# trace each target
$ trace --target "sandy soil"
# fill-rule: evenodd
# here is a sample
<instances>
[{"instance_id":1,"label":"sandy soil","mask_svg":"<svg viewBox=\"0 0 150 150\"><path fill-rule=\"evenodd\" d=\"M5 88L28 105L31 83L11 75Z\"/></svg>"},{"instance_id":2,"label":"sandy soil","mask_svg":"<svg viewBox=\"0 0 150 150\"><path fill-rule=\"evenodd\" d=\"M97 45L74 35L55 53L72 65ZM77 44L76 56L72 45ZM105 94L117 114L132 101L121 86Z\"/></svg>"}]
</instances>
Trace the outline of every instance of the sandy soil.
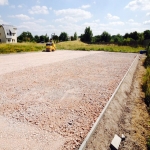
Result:
<instances>
[{"instance_id":1,"label":"sandy soil","mask_svg":"<svg viewBox=\"0 0 150 150\"><path fill-rule=\"evenodd\" d=\"M64 51L57 51L53 53L31 53L23 54L1 55L0 58L0 131L0 149L10 150L19 149L17 150L25 149L40 150L53 149L51 150L64 149L77 149L89 131L104 107L126 72L137 54L114 53L98 52Z\"/></svg>"}]
</instances>

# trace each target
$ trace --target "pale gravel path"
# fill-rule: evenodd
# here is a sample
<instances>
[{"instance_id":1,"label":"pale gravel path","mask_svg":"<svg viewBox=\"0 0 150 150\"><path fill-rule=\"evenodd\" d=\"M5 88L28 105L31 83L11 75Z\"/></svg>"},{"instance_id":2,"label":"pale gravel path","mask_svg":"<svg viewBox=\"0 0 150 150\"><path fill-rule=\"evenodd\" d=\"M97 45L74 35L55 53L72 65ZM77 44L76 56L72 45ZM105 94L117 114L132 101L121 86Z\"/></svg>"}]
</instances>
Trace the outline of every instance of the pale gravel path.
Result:
<instances>
[{"instance_id":1,"label":"pale gravel path","mask_svg":"<svg viewBox=\"0 0 150 150\"><path fill-rule=\"evenodd\" d=\"M0 55L0 124L0 149L13 150L18 143L18 150L25 149L45 150L47 149L51 150L60 149L72 149L79 146L105 105L128 69L137 54L116 53L73 51L57 51L53 53L30 53L22 54ZM14 144L9 144L10 143L16 143Z\"/></svg>"},{"instance_id":2,"label":"pale gravel path","mask_svg":"<svg viewBox=\"0 0 150 150\"><path fill-rule=\"evenodd\" d=\"M77 53L77 51L72 51L70 54L70 51L58 51L57 49L57 51L50 53L44 52L40 52L26 53L14 54L0 55L0 74L9 73L9 72L22 70L26 68L38 66L41 66L45 64L49 64L61 61L63 61L67 60L81 57L90 55L91 54L100 53L98 52L90 51L88 52L80 51L80 53Z\"/></svg>"}]
</instances>

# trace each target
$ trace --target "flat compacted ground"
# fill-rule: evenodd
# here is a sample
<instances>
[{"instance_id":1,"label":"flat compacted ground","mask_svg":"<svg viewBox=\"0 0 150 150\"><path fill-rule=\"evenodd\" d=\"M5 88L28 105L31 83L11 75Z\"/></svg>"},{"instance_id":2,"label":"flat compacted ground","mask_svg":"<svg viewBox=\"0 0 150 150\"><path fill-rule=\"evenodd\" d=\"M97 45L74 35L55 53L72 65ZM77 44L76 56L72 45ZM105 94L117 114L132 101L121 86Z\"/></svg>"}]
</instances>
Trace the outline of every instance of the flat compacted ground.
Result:
<instances>
[{"instance_id":1,"label":"flat compacted ground","mask_svg":"<svg viewBox=\"0 0 150 150\"><path fill-rule=\"evenodd\" d=\"M22 150L22 149L29 150L50 150L77 149L81 144L113 93L129 68L137 54L99 52L89 51L91 52L77 51L65 51L57 51L49 53L43 52L14 54L0 55L0 150L15 150L13 149Z\"/></svg>"}]
</instances>

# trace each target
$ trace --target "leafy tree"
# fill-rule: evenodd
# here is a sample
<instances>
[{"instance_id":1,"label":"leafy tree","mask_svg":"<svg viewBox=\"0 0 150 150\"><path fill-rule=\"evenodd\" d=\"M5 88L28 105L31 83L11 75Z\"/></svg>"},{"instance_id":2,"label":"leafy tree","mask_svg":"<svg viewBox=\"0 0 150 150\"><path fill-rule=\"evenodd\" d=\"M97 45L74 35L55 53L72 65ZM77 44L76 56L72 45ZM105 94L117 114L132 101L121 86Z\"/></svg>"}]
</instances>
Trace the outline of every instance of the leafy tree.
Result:
<instances>
[{"instance_id":1,"label":"leafy tree","mask_svg":"<svg viewBox=\"0 0 150 150\"><path fill-rule=\"evenodd\" d=\"M45 42L45 37L46 36L42 35L40 37L40 42Z\"/></svg>"},{"instance_id":2,"label":"leafy tree","mask_svg":"<svg viewBox=\"0 0 150 150\"><path fill-rule=\"evenodd\" d=\"M74 39L73 35L72 37L71 35L71 41L75 40Z\"/></svg>"},{"instance_id":3,"label":"leafy tree","mask_svg":"<svg viewBox=\"0 0 150 150\"><path fill-rule=\"evenodd\" d=\"M144 36L144 40L150 39L150 30L145 30L143 34Z\"/></svg>"},{"instance_id":4,"label":"leafy tree","mask_svg":"<svg viewBox=\"0 0 150 150\"><path fill-rule=\"evenodd\" d=\"M56 35L53 36L53 40L56 44L59 40L59 37Z\"/></svg>"},{"instance_id":5,"label":"leafy tree","mask_svg":"<svg viewBox=\"0 0 150 150\"><path fill-rule=\"evenodd\" d=\"M147 54L149 58L150 56L150 41L149 43L146 49L147 49ZM150 63L150 62L149 61L149 63Z\"/></svg>"},{"instance_id":6,"label":"leafy tree","mask_svg":"<svg viewBox=\"0 0 150 150\"><path fill-rule=\"evenodd\" d=\"M101 42L101 36L99 35L93 37L93 42L97 43L100 42Z\"/></svg>"},{"instance_id":7,"label":"leafy tree","mask_svg":"<svg viewBox=\"0 0 150 150\"><path fill-rule=\"evenodd\" d=\"M46 33L45 38L45 42L48 42L49 40L49 35L48 37Z\"/></svg>"},{"instance_id":8,"label":"leafy tree","mask_svg":"<svg viewBox=\"0 0 150 150\"><path fill-rule=\"evenodd\" d=\"M131 38L124 38L123 43L125 45L130 45Z\"/></svg>"},{"instance_id":9,"label":"leafy tree","mask_svg":"<svg viewBox=\"0 0 150 150\"><path fill-rule=\"evenodd\" d=\"M81 34L80 37L80 39L83 43L84 41L84 34Z\"/></svg>"},{"instance_id":10,"label":"leafy tree","mask_svg":"<svg viewBox=\"0 0 150 150\"><path fill-rule=\"evenodd\" d=\"M119 34L117 34L115 38L115 42L119 43L117 44L119 45L123 45L123 36Z\"/></svg>"},{"instance_id":11,"label":"leafy tree","mask_svg":"<svg viewBox=\"0 0 150 150\"><path fill-rule=\"evenodd\" d=\"M122 45L123 40L123 36L119 34L111 36L111 42L121 45Z\"/></svg>"},{"instance_id":12,"label":"leafy tree","mask_svg":"<svg viewBox=\"0 0 150 150\"><path fill-rule=\"evenodd\" d=\"M144 40L144 36L143 33L138 33L138 42L141 46L142 45Z\"/></svg>"},{"instance_id":13,"label":"leafy tree","mask_svg":"<svg viewBox=\"0 0 150 150\"><path fill-rule=\"evenodd\" d=\"M136 42L138 39L138 34L136 30L135 32L131 32L130 34L130 38L134 39Z\"/></svg>"},{"instance_id":14,"label":"leafy tree","mask_svg":"<svg viewBox=\"0 0 150 150\"><path fill-rule=\"evenodd\" d=\"M127 33L123 36L125 39L130 38L130 35Z\"/></svg>"},{"instance_id":15,"label":"leafy tree","mask_svg":"<svg viewBox=\"0 0 150 150\"><path fill-rule=\"evenodd\" d=\"M106 42L110 42L111 38L111 36L108 32L104 31L101 35L101 41Z\"/></svg>"},{"instance_id":16,"label":"leafy tree","mask_svg":"<svg viewBox=\"0 0 150 150\"><path fill-rule=\"evenodd\" d=\"M29 42L33 41L33 37L31 33L27 31L28 32L23 32L20 36L19 35L17 39L18 41L19 42Z\"/></svg>"},{"instance_id":17,"label":"leafy tree","mask_svg":"<svg viewBox=\"0 0 150 150\"><path fill-rule=\"evenodd\" d=\"M34 36L34 41L38 43L39 41L40 43L40 37L37 35Z\"/></svg>"},{"instance_id":18,"label":"leafy tree","mask_svg":"<svg viewBox=\"0 0 150 150\"><path fill-rule=\"evenodd\" d=\"M59 35L59 40L62 41L68 41L68 36L66 32L61 32L60 37Z\"/></svg>"},{"instance_id":19,"label":"leafy tree","mask_svg":"<svg viewBox=\"0 0 150 150\"><path fill-rule=\"evenodd\" d=\"M75 31L73 39L76 40L77 40L77 33Z\"/></svg>"},{"instance_id":20,"label":"leafy tree","mask_svg":"<svg viewBox=\"0 0 150 150\"><path fill-rule=\"evenodd\" d=\"M91 27L86 27L85 32L84 30L84 34L81 34L81 41L86 42L92 42L92 40L93 34L91 29L89 28Z\"/></svg>"}]
</instances>

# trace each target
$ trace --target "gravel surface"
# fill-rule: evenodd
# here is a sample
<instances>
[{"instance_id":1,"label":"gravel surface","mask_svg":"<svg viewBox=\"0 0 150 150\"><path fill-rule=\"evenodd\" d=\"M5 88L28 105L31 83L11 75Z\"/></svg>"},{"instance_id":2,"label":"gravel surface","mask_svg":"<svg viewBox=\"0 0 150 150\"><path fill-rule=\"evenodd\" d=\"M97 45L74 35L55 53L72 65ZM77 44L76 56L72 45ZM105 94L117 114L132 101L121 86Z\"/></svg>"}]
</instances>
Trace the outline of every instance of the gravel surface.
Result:
<instances>
[{"instance_id":1,"label":"gravel surface","mask_svg":"<svg viewBox=\"0 0 150 150\"><path fill-rule=\"evenodd\" d=\"M43 52L33 53L16 54L6 55L0 55L0 132L0 149L11 150L18 148L19 150L24 149L46 150L47 149L74 149L78 148L91 128L107 102L123 77L136 56L136 54L117 53L99 52L69 51L57 51L53 53L41 53Z\"/></svg>"}]
</instances>

